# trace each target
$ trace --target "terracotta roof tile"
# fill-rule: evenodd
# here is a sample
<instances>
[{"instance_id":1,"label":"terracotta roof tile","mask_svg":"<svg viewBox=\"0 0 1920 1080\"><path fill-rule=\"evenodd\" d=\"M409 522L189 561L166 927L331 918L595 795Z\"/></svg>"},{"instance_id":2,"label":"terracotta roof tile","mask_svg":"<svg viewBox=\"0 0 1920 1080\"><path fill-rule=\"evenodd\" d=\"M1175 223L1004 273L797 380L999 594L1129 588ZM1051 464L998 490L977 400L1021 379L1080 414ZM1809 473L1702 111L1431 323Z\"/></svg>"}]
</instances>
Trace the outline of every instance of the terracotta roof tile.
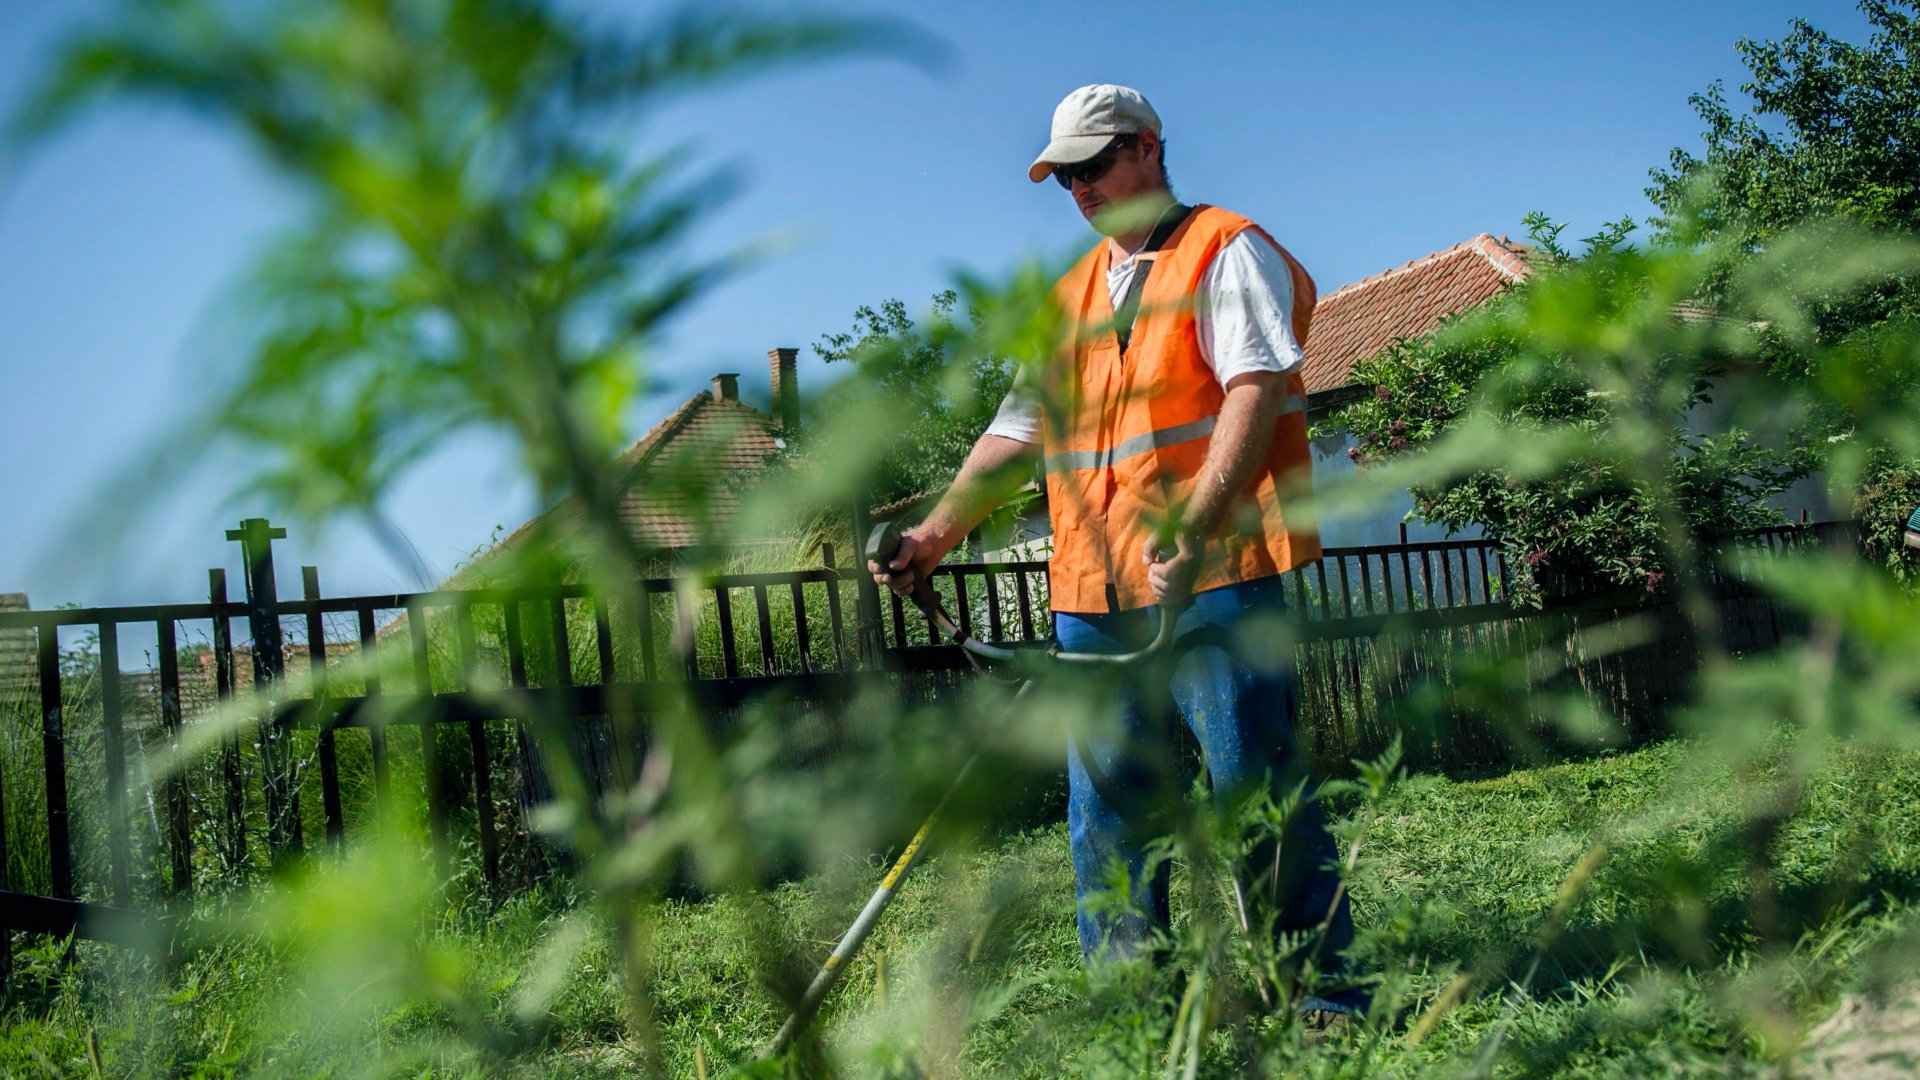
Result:
<instances>
[{"instance_id":1,"label":"terracotta roof tile","mask_svg":"<svg viewBox=\"0 0 1920 1080\"><path fill-rule=\"evenodd\" d=\"M1431 330L1445 317L1485 302L1528 274L1524 248L1486 234L1344 287L1320 298L1315 309L1305 351L1304 377L1309 394L1347 385L1353 365L1399 338L1414 338Z\"/></svg>"}]
</instances>

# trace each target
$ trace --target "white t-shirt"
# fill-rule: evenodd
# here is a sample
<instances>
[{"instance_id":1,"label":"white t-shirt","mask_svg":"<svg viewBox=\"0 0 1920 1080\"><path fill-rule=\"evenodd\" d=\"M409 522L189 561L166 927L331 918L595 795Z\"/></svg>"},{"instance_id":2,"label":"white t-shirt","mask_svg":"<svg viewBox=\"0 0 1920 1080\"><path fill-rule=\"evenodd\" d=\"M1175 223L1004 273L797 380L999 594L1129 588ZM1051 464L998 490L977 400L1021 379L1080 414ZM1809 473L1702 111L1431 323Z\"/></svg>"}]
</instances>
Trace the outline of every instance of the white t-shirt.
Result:
<instances>
[{"instance_id":1,"label":"white t-shirt","mask_svg":"<svg viewBox=\"0 0 1920 1080\"><path fill-rule=\"evenodd\" d=\"M1289 266L1276 249L1257 233L1244 230L1223 246L1202 277L1194 309L1200 350L1222 386L1238 375L1253 372L1285 373L1299 368L1304 361L1301 347L1294 337L1291 322L1293 291ZM985 433L1032 444L1040 442L1041 404L1031 390L1016 381ZM1131 256L1108 269L1109 300L1116 308L1123 302L1140 262Z\"/></svg>"}]
</instances>

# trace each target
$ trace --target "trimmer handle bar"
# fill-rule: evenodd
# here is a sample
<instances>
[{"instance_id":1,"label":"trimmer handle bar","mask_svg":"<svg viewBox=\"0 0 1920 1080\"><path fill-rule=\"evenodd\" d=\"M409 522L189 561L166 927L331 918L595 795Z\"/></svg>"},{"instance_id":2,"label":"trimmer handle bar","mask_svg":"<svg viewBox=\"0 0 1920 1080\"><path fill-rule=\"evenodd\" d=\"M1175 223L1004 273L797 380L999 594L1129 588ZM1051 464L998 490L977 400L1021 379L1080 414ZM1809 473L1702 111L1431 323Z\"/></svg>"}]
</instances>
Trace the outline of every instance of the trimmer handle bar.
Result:
<instances>
[{"instance_id":1,"label":"trimmer handle bar","mask_svg":"<svg viewBox=\"0 0 1920 1080\"><path fill-rule=\"evenodd\" d=\"M996 662L1018 662L1023 651L991 645L980 641L960 628L944 609L941 599L926 576L915 579L910 596L917 607L957 644L974 655ZM1180 608L1164 604L1157 605L1157 629L1154 639L1143 648L1128 653L1106 654L1051 651L1047 654L1050 660L1068 664L1096 666L1128 666L1159 656L1171 647ZM866 556L868 561L885 569L897 555L904 538L894 521L876 522L867 539Z\"/></svg>"}]
</instances>

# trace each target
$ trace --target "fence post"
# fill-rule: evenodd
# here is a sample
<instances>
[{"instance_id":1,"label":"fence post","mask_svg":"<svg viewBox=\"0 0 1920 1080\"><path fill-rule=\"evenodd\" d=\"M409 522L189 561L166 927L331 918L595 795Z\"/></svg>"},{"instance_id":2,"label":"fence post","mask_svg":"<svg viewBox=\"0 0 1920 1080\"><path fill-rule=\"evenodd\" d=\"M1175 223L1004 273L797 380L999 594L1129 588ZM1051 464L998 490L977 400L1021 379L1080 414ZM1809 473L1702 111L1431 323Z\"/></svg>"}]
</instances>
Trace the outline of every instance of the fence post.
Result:
<instances>
[{"instance_id":1,"label":"fence post","mask_svg":"<svg viewBox=\"0 0 1920 1080\"><path fill-rule=\"evenodd\" d=\"M852 515L856 593L856 655L865 666L877 668L881 665L886 646L882 620L881 600L878 587L866 567L865 545L872 526L865 494L857 497L852 509Z\"/></svg>"},{"instance_id":2,"label":"fence post","mask_svg":"<svg viewBox=\"0 0 1920 1080\"><path fill-rule=\"evenodd\" d=\"M292 773L291 732L279 721L278 689L284 677L284 653L271 542L286 537L285 529L271 527L266 518L251 518L242 520L240 528L226 531L227 539L242 544L249 627L254 646L253 675L256 691L262 699L259 744L263 767L263 788L271 857L276 864L299 851L296 829L297 800Z\"/></svg>"}]
</instances>

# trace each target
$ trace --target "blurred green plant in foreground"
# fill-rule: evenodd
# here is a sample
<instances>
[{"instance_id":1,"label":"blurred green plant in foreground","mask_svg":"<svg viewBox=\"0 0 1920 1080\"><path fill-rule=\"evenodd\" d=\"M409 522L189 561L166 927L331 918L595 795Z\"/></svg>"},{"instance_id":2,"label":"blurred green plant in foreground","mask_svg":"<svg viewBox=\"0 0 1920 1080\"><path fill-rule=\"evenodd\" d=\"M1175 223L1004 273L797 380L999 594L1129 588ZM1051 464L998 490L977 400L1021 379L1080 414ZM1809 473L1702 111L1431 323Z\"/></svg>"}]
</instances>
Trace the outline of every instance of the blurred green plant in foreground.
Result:
<instances>
[{"instance_id":1,"label":"blurred green plant in foreground","mask_svg":"<svg viewBox=\"0 0 1920 1080\"><path fill-rule=\"evenodd\" d=\"M1376 1006L1361 1023L1322 1042L1261 994L1312 988L1313 935L1268 946L1233 925L1216 870L1237 848L1285 821L1285 804L1216 816L1198 799L1163 844L1184 902L1159 964L1088 975L1077 960L1062 829L1008 833L1007 812L1056 771L1067 731L1109 720L1100 685L1052 678L1016 713L993 680L924 688L876 679L832 718L831 752L796 765L797 732L776 707L750 708L720 731L674 687L614 710L646 721L643 756L603 799L568 772L565 739L541 736L555 791L539 822L565 856L534 889L507 897L473 889L421 844L404 801L340 855L318 854L183 920L181 957L167 971L86 946L70 968L57 945L22 959L0 1049L11 1067L142 1074L647 1075L1493 1075L1797 1068L1809 1023L1844 992L1878 1002L1910 999L1920 972L1920 855L1916 851L1920 623L1911 594L1878 568L1831 549L1777 559L1755 575L1796 627L1777 652L1729 651L1704 539L1756 501L1721 495L1769 472L1734 447L1678 446L1674 423L1712 370L1789 354L1805 376L1752 383L1738 415L1817 419L1832 436L1821 462L1836 493L1858 492L1880 459L1915 460L1920 326L1891 319L1872 336L1824 335L1816 310L1920 270L1912 238L1853 221L1800 221L1749 250L1674 218L1643 248L1604 243L1445 334L1436 348L1500 360L1448 391L1445 420L1292 512L1338 512L1412 488L1443 498L1488 476L1631 502L1631 536L1599 536L1589 552L1626 544L1666 570L1655 593L1684 617L1687 690L1658 746L1482 778L1409 775L1398 746L1328 786ZM903 32L830 21L688 16L629 39L515 0L236 4L127 3L116 24L76 43L26 123L30 135L53 130L88 103L127 94L188 103L235 127L301 184L314 215L268 262L255 306L259 340L207 430L261 452L255 487L310 515L371 514L388 486L437 441L472 425L509 434L545 500L578 499L580 529L495 572L537 581L565 572L624 604L647 557L619 526L614 452L655 331L738 259L699 259L681 249L715 189L620 144L622 110L761 61L912 42ZM992 780L960 794L941 846L808 1041L780 1061L750 1061L875 878L874 853L896 844L972 752ZM1042 365L1057 345L1044 268L961 284L969 321L930 320L953 389L976 393L981 358ZM824 440L778 482L743 488L735 530L802 520L868 491L886 444L857 437ZM1397 704L1406 723L1444 728L1461 697L1492 713L1537 706L1527 663L1566 644L1548 634L1509 656L1466 657L1452 682ZM834 414L846 433L886 427L899 406L856 381ZM1602 704L1568 693L1554 716L1581 737L1620 723ZM1274 622L1236 644L1264 662L1285 662L1299 627ZM1676 315L1707 294L1711 318Z\"/></svg>"}]
</instances>

